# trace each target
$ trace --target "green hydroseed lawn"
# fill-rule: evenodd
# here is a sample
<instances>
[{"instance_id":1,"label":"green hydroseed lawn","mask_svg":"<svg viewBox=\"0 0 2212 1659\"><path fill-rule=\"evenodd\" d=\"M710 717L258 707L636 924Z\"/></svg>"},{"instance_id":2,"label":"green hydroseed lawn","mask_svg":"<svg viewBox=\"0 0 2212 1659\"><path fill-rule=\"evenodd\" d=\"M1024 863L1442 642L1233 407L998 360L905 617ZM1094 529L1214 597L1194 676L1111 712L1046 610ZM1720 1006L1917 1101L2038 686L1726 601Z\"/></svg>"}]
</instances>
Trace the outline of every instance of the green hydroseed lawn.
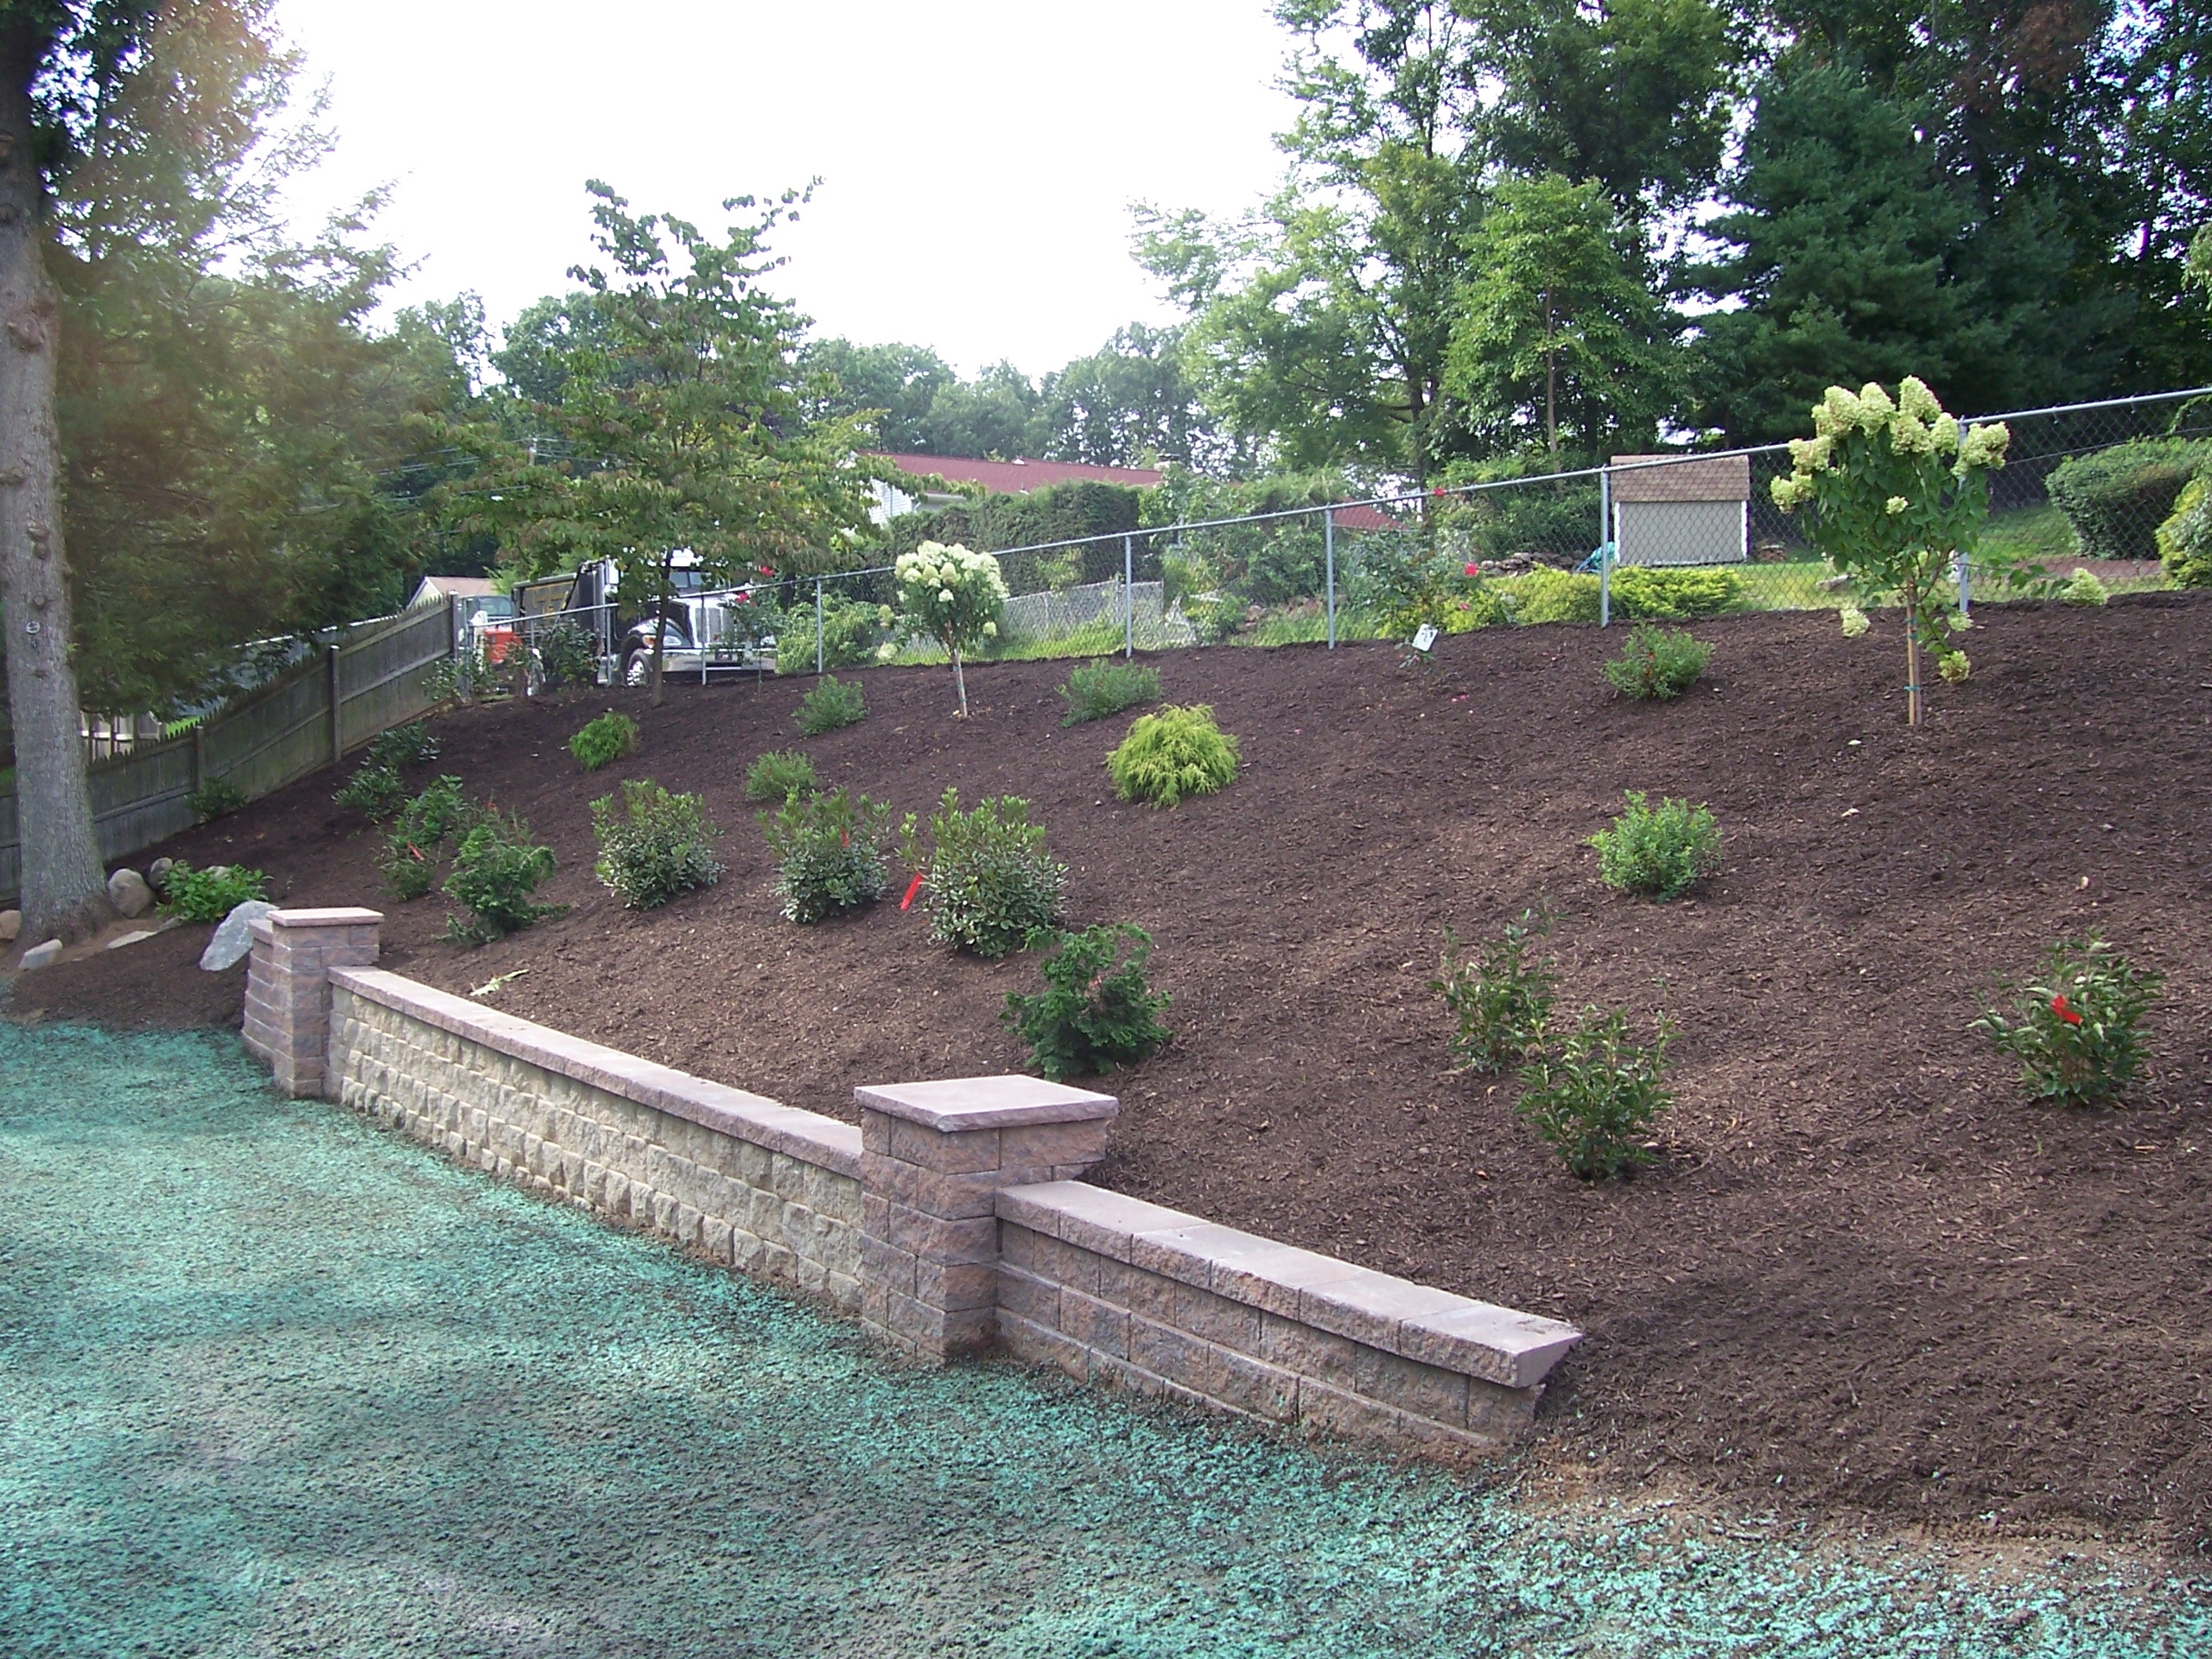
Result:
<instances>
[{"instance_id":1,"label":"green hydroseed lawn","mask_svg":"<svg viewBox=\"0 0 2212 1659\"><path fill-rule=\"evenodd\" d=\"M2212 1618L2180 1582L2089 1565L1992 1573L1899 1544L1826 1548L1656 1505L1540 1509L1442 1474L1308 1451L982 1365L927 1375L879 1363L851 1328L662 1248L478 1178L327 1104L278 1100L231 1038L0 1029L0 1654L810 1655L1266 1656L2150 1655L2212 1652Z\"/></svg>"}]
</instances>

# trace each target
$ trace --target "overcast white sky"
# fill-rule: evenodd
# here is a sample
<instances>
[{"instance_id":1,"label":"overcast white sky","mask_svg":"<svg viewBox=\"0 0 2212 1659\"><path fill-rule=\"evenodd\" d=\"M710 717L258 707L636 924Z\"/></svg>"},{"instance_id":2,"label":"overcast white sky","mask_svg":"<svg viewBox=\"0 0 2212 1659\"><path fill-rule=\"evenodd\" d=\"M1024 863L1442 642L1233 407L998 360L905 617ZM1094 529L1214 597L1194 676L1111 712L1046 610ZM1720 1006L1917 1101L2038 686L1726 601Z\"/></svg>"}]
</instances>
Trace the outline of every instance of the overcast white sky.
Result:
<instances>
[{"instance_id":1,"label":"overcast white sky","mask_svg":"<svg viewBox=\"0 0 2212 1659\"><path fill-rule=\"evenodd\" d=\"M584 180L601 176L639 208L676 211L718 230L720 200L822 180L811 207L782 238L781 288L831 334L931 346L967 372L1004 357L1033 375L1095 349L1122 323L1171 315L1128 253L1132 201L1238 212L1271 189L1283 166L1271 136L1289 124L1288 103L1273 87L1286 42L1262 0L1126 0L1112 7L975 0L830 5L646 0L616 5L509 0L279 0L283 27L308 55L308 83L328 78L339 150L298 199L308 216L388 180L397 188L383 232L421 265L403 301L477 290L499 323L541 295L567 288L563 272L588 251Z\"/></svg>"}]
</instances>

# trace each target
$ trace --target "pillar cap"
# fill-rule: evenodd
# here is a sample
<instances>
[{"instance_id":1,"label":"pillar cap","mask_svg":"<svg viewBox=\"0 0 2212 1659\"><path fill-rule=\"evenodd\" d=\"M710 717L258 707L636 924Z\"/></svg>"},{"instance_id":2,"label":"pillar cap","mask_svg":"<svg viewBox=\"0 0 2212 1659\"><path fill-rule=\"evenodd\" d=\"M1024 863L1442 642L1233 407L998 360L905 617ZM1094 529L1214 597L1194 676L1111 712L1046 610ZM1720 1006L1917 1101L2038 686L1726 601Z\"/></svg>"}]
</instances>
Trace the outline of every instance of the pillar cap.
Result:
<instances>
[{"instance_id":1,"label":"pillar cap","mask_svg":"<svg viewBox=\"0 0 2212 1659\"><path fill-rule=\"evenodd\" d=\"M855 1103L861 1107L945 1133L1113 1119L1118 1113L1118 1098L1023 1075L1002 1075L856 1088Z\"/></svg>"},{"instance_id":2,"label":"pillar cap","mask_svg":"<svg viewBox=\"0 0 2212 1659\"><path fill-rule=\"evenodd\" d=\"M384 913L363 907L277 909L269 912L266 919L273 928L304 929L380 925L385 918Z\"/></svg>"}]
</instances>

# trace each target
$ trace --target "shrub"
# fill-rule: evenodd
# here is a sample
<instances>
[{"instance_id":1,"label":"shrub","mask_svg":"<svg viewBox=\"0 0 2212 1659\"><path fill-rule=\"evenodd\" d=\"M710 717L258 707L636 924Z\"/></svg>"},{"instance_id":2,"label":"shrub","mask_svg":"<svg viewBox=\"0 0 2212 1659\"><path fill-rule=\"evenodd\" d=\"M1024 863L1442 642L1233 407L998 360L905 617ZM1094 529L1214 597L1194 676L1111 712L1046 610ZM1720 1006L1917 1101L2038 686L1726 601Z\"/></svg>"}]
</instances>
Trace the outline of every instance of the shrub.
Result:
<instances>
[{"instance_id":1,"label":"shrub","mask_svg":"<svg viewBox=\"0 0 2212 1659\"><path fill-rule=\"evenodd\" d=\"M538 632L535 645L539 685L545 690L596 685L599 674L599 663L591 635L574 621L562 620Z\"/></svg>"},{"instance_id":2,"label":"shrub","mask_svg":"<svg viewBox=\"0 0 2212 1659\"><path fill-rule=\"evenodd\" d=\"M211 923L222 921L238 905L267 899L267 879L262 872L242 866L220 866L197 871L181 860L172 863L162 882L163 910L188 922Z\"/></svg>"},{"instance_id":3,"label":"shrub","mask_svg":"<svg viewBox=\"0 0 2212 1659\"><path fill-rule=\"evenodd\" d=\"M405 784L394 766L372 761L360 766L347 782L333 794L334 802L372 821L381 821L397 811L408 795Z\"/></svg>"},{"instance_id":4,"label":"shrub","mask_svg":"<svg viewBox=\"0 0 2212 1659\"><path fill-rule=\"evenodd\" d=\"M243 791L226 779L211 779L186 796L186 804L197 823L204 824L242 808L247 803Z\"/></svg>"},{"instance_id":5,"label":"shrub","mask_svg":"<svg viewBox=\"0 0 2212 1659\"><path fill-rule=\"evenodd\" d=\"M1109 754L1107 765L1120 798L1128 801L1146 801L1156 807L1174 806L1184 798L1217 791L1234 780L1238 772L1239 741L1218 731L1210 705L1168 706L1155 714L1139 716L1121 744Z\"/></svg>"},{"instance_id":6,"label":"shrub","mask_svg":"<svg viewBox=\"0 0 2212 1659\"><path fill-rule=\"evenodd\" d=\"M2164 976L2156 970L2137 968L2098 935L2064 940L2046 952L2039 981L2023 987L2001 986L2014 1004L2011 1015L1989 1007L1972 1025L2022 1062L2022 1077L2033 1097L2067 1105L2084 1105L2122 1095L2136 1076L2141 1059L2137 1025L2156 1000Z\"/></svg>"},{"instance_id":7,"label":"shrub","mask_svg":"<svg viewBox=\"0 0 2212 1659\"><path fill-rule=\"evenodd\" d=\"M1610 830L1593 835L1587 842L1599 851L1601 879L1618 889L1662 901L1675 898L1719 868L1720 838L1713 814L1703 805L1693 807L1686 800L1664 798L1656 810L1649 807L1643 791L1625 791L1626 808Z\"/></svg>"},{"instance_id":8,"label":"shrub","mask_svg":"<svg viewBox=\"0 0 2212 1659\"><path fill-rule=\"evenodd\" d=\"M2171 438L2132 440L2092 454L2072 458L2054 469L2046 480L2047 493L2072 526L2082 556L2092 558L2134 560L2158 557L2157 527L2171 514L2183 489L2196 475L2212 467L2212 442Z\"/></svg>"},{"instance_id":9,"label":"shrub","mask_svg":"<svg viewBox=\"0 0 2212 1659\"><path fill-rule=\"evenodd\" d=\"M2162 565L2169 579L2177 586L2187 588L2212 586L2212 467L2191 480L2176 499L2172 514L2158 527L2156 538Z\"/></svg>"},{"instance_id":10,"label":"shrub","mask_svg":"<svg viewBox=\"0 0 2212 1659\"><path fill-rule=\"evenodd\" d=\"M1630 620L1688 620L1711 618L1737 608L1743 603L1742 583L1732 571L1717 569L1674 569L1629 566L1614 568L1610 575L1611 613L1615 617Z\"/></svg>"},{"instance_id":11,"label":"shrub","mask_svg":"<svg viewBox=\"0 0 2212 1659\"><path fill-rule=\"evenodd\" d=\"M1642 700L1674 699L1700 678L1709 661L1713 647L1681 631L1639 623L1631 632L1620 656L1603 665L1606 679L1624 696Z\"/></svg>"},{"instance_id":12,"label":"shrub","mask_svg":"<svg viewBox=\"0 0 2212 1659\"><path fill-rule=\"evenodd\" d=\"M456 943L480 944L527 927L543 917L558 913L562 907L536 904L531 895L556 867L551 849L531 842L526 822L487 811L463 836L442 891L469 910L469 922L448 916L447 938Z\"/></svg>"},{"instance_id":13,"label":"shrub","mask_svg":"<svg viewBox=\"0 0 2212 1659\"><path fill-rule=\"evenodd\" d=\"M886 891L889 807L862 796L851 798L842 788L811 797L790 796L776 812L759 815L779 866L778 890L783 899L783 914L794 922L810 925L872 903Z\"/></svg>"},{"instance_id":14,"label":"shrub","mask_svg":"<svg viewBox=\"0 0 2212 1659\"><path fill-rule=\"evenodd\" d=\"M404 805L389 832L379 865L390 890L402 901L420 897L430 891L435 881L435 851L455 831L465 829L474 815L463 794L460 778L443 774Z\"/></svg>"},{"instance_id":15,"label":"shrub","mask_svg":"<svg viewBox=\"0 0 2212 1659\"><path fill-rule=\"evenodd\" d=\"M1500 585L1508 587L1515 622L1524 625L1561 622L1593 623L1599 620L1600 601L1599 577L1547 568L1538 569Z\"/></svg>"},{"instance_id":16,"label":"shrub","mask_svg":"<svg viewBox=\"0 0 2212 1659\"><path fill-rule=\"evenodd\" d=\"M855 724L866 717L867 710L863 690L859 684L841 682L833 675L825 674L802 698L794 715L795 723L804 736L819 735Z\"/></svg>"},{"instance_id":17,"label":"shrub","mask_svg":"<svg viewBox=\"0 0 2212 1659\"><path fill-rule=\"evenodd\" d=\"M387 729L371 740L363 753L369 765L385 766L397 770L412 766L433 764L440 758L440 741L428 730L423 722L416 721Z\"/></svg>"},{"instance_id":18,"label":"shrub","mask_svg":"<svg viewBox=\"0 0 2212 1659\"><path fill-rule=\"evenodd\" d=\"M823 596L821 666L825 670L863 664L873 660L880 635L891 625L888 607L832 594ZM779 635L776 653L777 673L784 675L813 674L817 668L815 612L810 595L794 601Z\"/></svg>"},{"instance_id":19,"label":"shrub","mask_svg":"<svg viewBox=\"0 0 2212 1659\"><path fill-rule=\"evenodd\" d=\"M2085 567L2077 567L2072 577L2060 590L2059 598L2066 604L2079 607L2103 607L2108 602L2109 594L2104 585L2093 571Z\"/></svg>"},{"instance_id":20,"label":"shrub","mask_svg":"<svg viewBox=\"0 0 2212 1659\"><path fill-rule=\"evenodd\" d=\"M1002 1020L1032 1046L1033 1063L1046 1078L1058 1082L1072 1076L1092 1076L1147 1058L1173 1037L1158 1020L1171 999L1149 988L1146 973L1152 941L1145 931L1132 925L1097 925L1064 938L1057 952L1040 965L1047 989L1033 996L1009 994Z\"/></svg>"},{"instance_id":21,"label":"shrub","mask_svg":"<svg viewBox=\"0 0 2212 1659\"><path fill-rule=\"evenodd\" d=\"M780 802L794 792L807 796L817 792L819 785L812 758L799 751L767 752L757 757L747 772L744 785L745 798L754 803Z\"/></svg>"},{"instance_id":22,"label":"shrub","mask_svg":"<svg viewBox=\"0 0 2212 1659\"><path fill-rule=\"evenodd\" d=\"M1623 1176L1653 1157L1643 1143L1652 1124L1673 1102L1665 1083L1666 1050L1675 1033L1662 1014L1649 1047L1631 1042L1625 1012L1586 1008L1575 1027L1533 1056L1520 1071L1522 1091L1516 1109L1562 1157L1572 1173L1586 1180Z\"/></svg>"},{"instance_id":23,"label":"shrub","mask_svg":"<svg viewBox=\"0 0 2212 1659\"><path fill-rule=\"evenodd\" d=\"M911 814L903 829L907 868L922 872L933 938L987 957L999 957L1023 946L1031 935L1057 928L1065 891L1066 868L1052 861L1046 846L1044 828L1029 823L1027 801L1014 797L982 799L971 811L960 810L957 790L948 788L929 823L931 852L924 859Z\"/></svg>"},{"instance_id":24,"label":"shrub","mask_svg":"<svg viewBox=\"0 0 2212 1659\"><path fill-rule=\"evenodd\" d=\"M627 715L609 711L588 722L569 739L570 752L585 772L595 771L635 749L639 734L637 723Z\"/></svg>"},{"instance_id":25,"label":"shrub","mask_svg":"<svg viewBox=\"0 0 2212 1659\"><path fill-rule=\"evenodd\" d=\"M1459 1028L1449 1046L1464 1070L1496 1073L1522 1062L1540 1045L1554 998L1558 976L1549 960L1530 960L1531 942L1549 933L1551 919L1548 911L1532 910L1505 927L1500 938L1483 943L1478 957L1462 957L1456 937L1448 930L1439 976L1428 987L1442 996Z\"/></svg>"},{"instance_id":26,"label":"shrub","mask_svg":"<svg viewBox=\"0 0 2212 1659\"><path fill-rule=\"evenodd\" d=\"M1157 701L1161 693L1159 672L1150 665L1100 660L1077 665L1058 690L1067 707L1061 723L1066 727L1112 715L1136 704Z\"/></svg>"},{"instance_id":27,"label":"shrub","mask_svg":"<svg viewBox=\"0 0 2212 1659\"><path fill-rule=\"evenodd\" d=\"M601 798L592 805L594 829L600 849L595 868L600 880L634 911L657 907L683 893L715 884L722 873L709 846L720 831L704 815L698 796L672 793L652 780L626 780L622 784L623 808L618 813L613 796Z\"/></svg>"}]
</instances>

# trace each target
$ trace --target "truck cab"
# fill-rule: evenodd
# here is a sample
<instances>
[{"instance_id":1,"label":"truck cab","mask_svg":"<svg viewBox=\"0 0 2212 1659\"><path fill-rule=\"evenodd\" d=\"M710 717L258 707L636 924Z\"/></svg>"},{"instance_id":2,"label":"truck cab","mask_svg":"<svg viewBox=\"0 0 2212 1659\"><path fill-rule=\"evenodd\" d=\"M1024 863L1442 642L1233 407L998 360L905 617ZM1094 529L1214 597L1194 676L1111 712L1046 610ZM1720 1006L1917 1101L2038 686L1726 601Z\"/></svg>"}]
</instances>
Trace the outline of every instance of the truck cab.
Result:
<instances>
[{"instance_id":1,"label":"truck cab","mask_svg":"<svg viewBox=\"0 0 2212 1659\"><path fill-rule=\"evenodd\" d=\"M664 677L696 677L701 680L770 671L774 661L775 637L760 632L751 612L754 585L714 589L696 554L679 549L671 562L670 594L655 617L651 601L624 594L620 572L612 561L592 561L569 576L518 585L515 591L521 618L531 635L562 621L581 628L592 640L601 684L643 685L649 677L657 634L662 638Z\"/></svg>"}]
</instances>

